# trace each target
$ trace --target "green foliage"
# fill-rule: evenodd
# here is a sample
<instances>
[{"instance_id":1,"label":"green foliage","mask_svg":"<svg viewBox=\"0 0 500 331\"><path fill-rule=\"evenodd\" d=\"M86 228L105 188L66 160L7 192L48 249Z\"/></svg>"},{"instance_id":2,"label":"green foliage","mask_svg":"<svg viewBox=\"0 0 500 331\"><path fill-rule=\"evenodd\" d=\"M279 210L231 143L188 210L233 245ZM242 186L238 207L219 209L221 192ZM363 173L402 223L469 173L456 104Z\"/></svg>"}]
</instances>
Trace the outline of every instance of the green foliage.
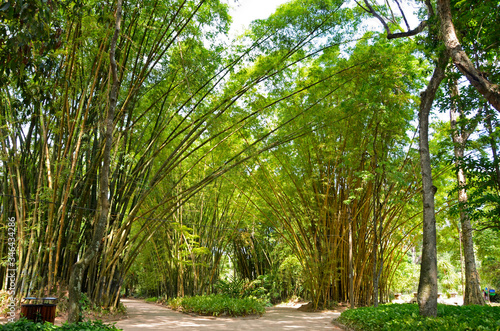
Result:
<instances>
[{"instance_id":1,"label":"green foliage","mask_svg":"<svg viewBox=\"0 0 500 331\"><path fill-rule=\"evenodd\" d=\"M233 298L226 295L217 294L219 295L197 296L180 298L176 298L169 301L169 305L173 310L181 309L186 312L192 312L202 315L221 316L219 315L239 316L243 316L251 314L263 314L265 311L265 303L261 300L249 297L243 298Z\"/></svg>"},{"instance_id":2,"label":"green foliage","mask_svg":"<svg viewBox=\"0 0 500 331\"><path fill-rule=\"evenodd\" d=\"M156 297L148 297L150 298L146 298L145 301L148 302L157 302L158 300L158 298Z\"/></svg>"},{"instance_id":3,"label":"green foliage","mask_svg":"<svg viewBox=\"0 0 500 331\"><path fill-rule=\"evenodd\" d=\"M304 271L302 266L298 258L294 255L290 255L285 257L285 258L280 265L278 271L278 283L280 288L285 292L287 297L294 297L299 296L303 290L303 284L304 282L303 277Z\"/></svg>"},{"instance_id":4,"label":"green foliage","mask_svg":"<svg viewBox=\"0 0 500 331\"><path fill-rule=\"evenodd\" d=\"M228 296L232 298L240 298L243 296L244 280L240 279L236 279L235 277L231 277L226 280L222 279L218 280L218 281L215 285L217 292L225 296Z\"/></svg>"},{"instance_id":5,"label":"green foliage","mask_svg":"<svg viewBox=\"0 0 500 331\"><path fill-rule=\"evenodd\" d=\"M500 208L500 183L497 170L499 165L498 159L494 160L488 155L477 155L484 149L489 148L488 144L483 144L481 147L478 143L476 155L470 155L464 161L464 167L469 179L468 187L469 199L468 203L465 207L471 216L472 220L478 222L482 227L493 226L500 228L500 220L499 216ZM498 138L492 135L489 137L484 137L483 140L491 139L491 143L496 145ZM458 190L458 187L454 189Z\"/></svg>"},{"instance_id":6,"label":"green foliage","mask_svg":"<svg viewBox=\"0 0 500 331\"><path fill-rule=\"evenodd\" d=\"M247 282L244 287L244 297L251 297L263 300L267 302L270 298L270 294L268 290L269 283L270 277L266 277L266 275L262 275L253 280Z\"/></svg>"},{"instance_id":7,"label":"green foliage","mask_svg":"<svg viewBox=\"0 0 500 331\"><path fill-rule=\"evenodd\" d=\"M399 305L395 304L393 305L382 305L377 308L371 307L365 307L352 310L348 310L342 313L338 321L356 330L441 330L445 331L450 330L498 330L500 327L500 307L482 306L473 305L467 306L438 305L438 316L435 318L428 318L420 316L417 304L405 304Z\"/></svg>"},{"instance_id":8,"label":"green foliage","mask_svg":"<svg viewBox=\"0 0 500 331\"><path fill-rule=\"evenodd\" d=\"M216 288L218 294L221 294L233 298L254 298L262 300L267 303L271 300L271 293L273 286L272 275L260 275L255 280L241 279L237 279L233 276L226 280L222 279L218 280L214 287Z\"/></svg>"},{"instance_id":9,"label":"green foliage","mask_svg":"<svg viewBox=\"0 0 500 331\"><path fill-rule=\"evenodd\" d=\"M86 293L81 293L80 299L79 302L80 309L79 312L79 321L83 321L85 312L91 310L92 306L92 304L89 299Z\"/></svg>"},{"instance_id":10,"label":"green foliage","mask_svg":"<svg viewBox=\"0 0 500 331\"><path fill-rule=\"evenodd\" d=\"M66 323L61 326L56 326L53 324L47 322L43 324L41 323L36 323L32 321L23 318L13 323L8 323L4 325L0 325L0 330L3 331L45 331L54 330L77 331L106 331L121 330L112 325L105 324L101 321L91 321L81 322L70 324Z\"/></svg>"},{"instance_id":11,"label":"green foliage","mask_svg":"<svg viewBox=\"0 0 500 331\"><path fill-rule=\"evenodd\" d=\"M170 308L174 310L178 310L178 309L182 308L182 302L183 298L171 298L167 303Z\"/></svg>"},{"instance_id":12,"label":"green foliage","mask_svg":"<svg viewBox=\"0 0 500 331\"><path fill-rule=\"evenodd\" d=\"M487 287L497 289L497 292L500 292L500 273L497 271L500 270L500 247L497 242L500 242L500 232L492 229L488 229L481 231L475 233L475 242L477 245L477 256L481 263L479 269L481 280L482 288Z\"/></svg>"},{"instance_id":13,"label":"green foliage","mask_svg":"<svg viewBox=\"0 0 500 331\"><path fill-rule=\"evenodd\" d=\"M55 64L54 59L50 57L51 53L59 48L64 38L62 23L63 15L61 9L69 11L67 7L71 1L63 1L57 0L48 2L43 0L21 1L12 0L3 2L0 6L0 47L0 85L7 83L5 79L12 75L21 85L27 72L35 75L36 80L42 79Z\"/></svg>"},{"instance_id":14,"label":"green foliage","mask_svg":"<svg viewBox=\"0 0 500 331\"><path fill-rule=\"evenodd\" d=\"M460 270L453 265L451 261L451 256L449 253L445 253L438 256L438 283L439 291L446 293L449 293L457 291L461 285Z\"/></svg>"},{"instance_id":15,"label":"green foliage","mask_svg":"<svg viewBox=\"0 0 500 331\"><path fill-rule=\"evenodd\" d=\"M86 293L82 293L79 302L82 311L86 311L90 309L92 304L91 303Z\"/></svg>"},{"instance_id":16,"label":"green foliage","mask_svg":"<svg viewBox=\"0 0 500 331\"><path fill-rule=\"evenodd\" d=\"M396 293L409 293L416 292L418 288L419 274L419 265L406 260L401 262L395 272L394 278L391 284L391 289Z\"/></svg>"}]
</instances>

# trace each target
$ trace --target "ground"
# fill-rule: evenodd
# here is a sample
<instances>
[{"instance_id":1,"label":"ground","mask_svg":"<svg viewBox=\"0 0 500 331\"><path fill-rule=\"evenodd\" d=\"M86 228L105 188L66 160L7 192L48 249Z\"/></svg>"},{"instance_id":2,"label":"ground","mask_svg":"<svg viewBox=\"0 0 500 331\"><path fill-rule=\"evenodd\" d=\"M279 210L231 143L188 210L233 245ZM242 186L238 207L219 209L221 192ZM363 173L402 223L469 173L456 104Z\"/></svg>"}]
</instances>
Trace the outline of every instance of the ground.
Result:
<instances>
[{"instance_id":1,"label":"ground","mask_svg":"<svg viewBox=\"0 0 500 331\"><path fill-rule=\"evenodd\" d=\"M123 299L121 300L127 306L128 314L128 319L124 319L117 322L116 326L126 331L131 331L170 330L202 330L206 331L219 330L236 330L240 331L251 330L270 330L274 331L285 330L343 330L331 323L336 318L341 314L337 311L313 312L306 312L298 311L296 307L279 306L267 308L266 313L260 317L255 316L234 318L226 317L209 317L186 314L174 311L153 303L147 303L141 300Z\"/></svg>"},{"instance_id":2,"label":"ground","mask_svg":"<svg viewBox=\"0 0 500 331\"><path fill-rule=\"evenodd\" d=\"M306 312L297 310L300 305L280 305L266 309L266 313L261 316L237 317L219 317L201 316L174 311L164 306L135 299L120 299L127 308L127 316L106 316L101 319L106 323L116 323L117 327L125 331L184 330L201 330L205 331L226 330L235 330L239 331L252 330L270 330L274 331L287 330L326 330L337 331L342 329L331 322L340 316L341 311ZM61 315L56 318L55 325L61 325L66 319L66 315ZM0 325L7 322L7 318L3 314L0 318Z\"/></svg>"}]
</instances>

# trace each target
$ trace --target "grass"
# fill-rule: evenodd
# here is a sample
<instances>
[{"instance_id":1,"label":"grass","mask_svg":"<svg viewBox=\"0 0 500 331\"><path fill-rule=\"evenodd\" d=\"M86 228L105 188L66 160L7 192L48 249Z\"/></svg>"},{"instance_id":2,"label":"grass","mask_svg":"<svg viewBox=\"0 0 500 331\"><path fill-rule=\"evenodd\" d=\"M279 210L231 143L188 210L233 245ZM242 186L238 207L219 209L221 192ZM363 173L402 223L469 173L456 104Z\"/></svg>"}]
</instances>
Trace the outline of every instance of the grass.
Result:
<instances>
[{"instance_id":1,"label":"grass","mask_svg":"<svg viewBox=\"0 0 500 331\"><path fill-rule=\"evenodd\" d=\"M390 304L377 307L379 308L369 307L358 308L353 310L348 310L342 313L337 321L356 330L403 330L407 331L416 330L440 330L444 331L453 330L500 330L500 307L484 306L455 306L438 304L438 316L435 318L427 318L419 315L418 305L414 304Z\"/></svg>"},{"instance_id":2,"label":"grass","mask_svg":"<svg viewBox=\"0 0 500 331\"><path fill-rule=\"evenodd\" d=\"M236 316L242 316L254 314L262 315L265 311L265 301L250 297L242 298L232 298L226 295L216 294L218 295L199 296L179 298L176 298L169 301L169 306L175 310L181 310L184 312L190 312L202 315L219 316L223 315Z\"/></svg>"},{"instance_id":3,"label":"grass","mask_svg":"<svg viewBox=\"0 0 500 331\"><path fill-rule=\"evenodd\" d=\"M113 331L122 330L117 328L113 325L108 325L101 322L103 321L91 321L68 324L66 323L61 326L56 326L48 322L44 323L36 323L23 318L13 323L8 323L0 326L0 331L50 331L54 330L59 331Z\"/></svg>"}]
</instances>

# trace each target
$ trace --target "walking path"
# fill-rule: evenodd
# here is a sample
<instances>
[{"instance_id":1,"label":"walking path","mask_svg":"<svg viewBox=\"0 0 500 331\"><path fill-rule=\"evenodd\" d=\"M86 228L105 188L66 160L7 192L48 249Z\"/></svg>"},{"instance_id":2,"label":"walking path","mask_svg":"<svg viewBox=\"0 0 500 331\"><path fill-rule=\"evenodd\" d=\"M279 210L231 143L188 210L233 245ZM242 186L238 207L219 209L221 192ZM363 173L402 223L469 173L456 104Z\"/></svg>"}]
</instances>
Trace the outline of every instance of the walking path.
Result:
<instances>
[{"instance_id":1,"label":"walking path","mask_svg":"<svg viewBox=\"0 0 500 331\"><path fill-rule=\"evenodd\" d=\"M202 330L206 331L221 330L234 330L243 331L250 330L254 331L259 330L270 330L274 331L287 330L343 330L332 324L332 320L341 314L337 312L303 312L291 307L272 307L267 309L265 314L261 317L241 317L237 318L223 317L214 318L216 317L195 316L174 311L159 305L138 300L126 299L122 299L123 304L127 307L128 315L128 319L121 320L115 324L117 327L127 331L176 330Z\"/></svg>"}]
</instances>

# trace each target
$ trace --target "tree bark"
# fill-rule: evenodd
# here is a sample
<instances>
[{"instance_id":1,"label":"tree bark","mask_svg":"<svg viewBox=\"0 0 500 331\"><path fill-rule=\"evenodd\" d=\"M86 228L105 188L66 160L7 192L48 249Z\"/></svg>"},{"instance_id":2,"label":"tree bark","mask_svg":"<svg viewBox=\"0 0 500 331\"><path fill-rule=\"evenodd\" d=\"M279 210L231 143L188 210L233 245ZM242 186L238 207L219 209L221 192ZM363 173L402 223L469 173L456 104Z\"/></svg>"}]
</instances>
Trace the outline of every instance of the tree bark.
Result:
<instances>
[{"instance_id":1,"label":"tree bark","mask_svg":"<svg viewBox=\"0 0 500 331\"><path fill-rule=\"evenodd\" d=\"M455 65L462 74L464 74L469 81L486 99L496 110L500 112L500 89L498 85L490 83L474 65L463 49L457 37L455 29L452 20L450 0L437 0L438 10L441 22L441 33L447 50L452 58Z\"/></svg>"},{"instance_id":2,"label":"tree bark","mask_svg":"<svg viewBox=\"0 0 500 331\"><path fill-rule=\"evenodd\" d=\"M100 174L100 214L95 227L90 246L86 249L82 258L74 264L71 273L69 284L69 309L68 320L71 324L81 319L80 308L80 300L83 274L85 270L96 255L103 240L107 223L109 211L109 200L108 196L109 192L110 158L113 139L114 120L114 116L117 103L118 89L119 85L117 67L115 56L116 46L120 31L122 12L122 0L118 0L115 15L115 30L111 41L109 54L110 58L110 66L112 81L112 85L109 96L109 106L106 118L104 140L105 144L103 156L103 162Z\"/></svg>"},{"instance_id":3,"label":"tree bark","mask_svg":"<svg viewBox=\"0 0 500 331\"><path fill-rule=\"evenodd\" d=\"M459 112L456 102L452 101L450 112L450 125L452 133L452 138L454 145L454 153L456 160L456 165L458 169L457 174L457 180L459 188L458 195L462 233L461 237L463 246L465 263L465 280L464 303L466 305L476 304L481 305L485 304L480 285L479 276L476 267L473 243L473 231L471 226L470 219L465 207L468 201L467 192L465 188L466 182L466 176L463 168L464 146L470 134L458 128L457 122L459 118ZM451 86L451 95L453 99L459 95L456 83Z\"/></svg>"},{"instance_id":4,"label":"tree bark","mask_svg":"<svg viewBox=\"0 0 500 331\"><path fill-rule=\"evenodd\" d=\"M382 228L382 224L378 225L381 221L379 218L379 187L380 189L379 183L378 174L376 170L378 166L377 143L378 127L378 123L375 130L373 146L374 158L373 165L375 177L374 181L373 200L373 230L374 234L373 249L373 303L374 307L378 307L379 303L379 284L381 267L379 269L379 259L380 261L380 266L383 262L382 257L378 258L378 248L381 243L381 236L378 236L377 232L379 227Z\"/></svg>"},{"instance_id":5,"label":"tree bark","mask_svg":"<svg viewBox=\"0 0 500 331\"><path fill-rule=\"evenodd\" d=\"M348 210L349 234L349 253L348 251L349 257L349 295L350 309L354 309L355 305L354 300L354 290L353 259L353 248L352 227L351 210L349 205Z\"/></svg>"},{"instance_id":6,"label":"tree bark","mask_svg":"<svg viewBox=\"0 0 500 331\"><path fill-rule=\"evenodd\" d=\"M490 113L489 107L486 105L483 107L485 108L486 120L485 118L486 124L486 128L487 128L490 140L490 144L492 152L496 176L496 185L498 190L500 190L500 168L498 162L498 156L496 143L493 134L494 133L493 128L491 117L494 115Z\"/></svg>"},{"instance_id":7,"label":"tree bark","mask_svg":"<svg viewBox=\"0 0 500 331\"><path fill-rule=\"evenodd\" d=\"M432 77L428 84L427 89L421 93L421 99L419 117L420 132L419 137L420 159L423 191L423 237L422 258L418 291L418 301L420 314L424 316L437 316L437 269L436 228L434 204L434 195L437 189L433 184L430 157L428 134L429 124L429 115L436 92L445 76L445 68L449 57L446 52L442 52L440 56Z\"/></svg>"}]
</instances>

